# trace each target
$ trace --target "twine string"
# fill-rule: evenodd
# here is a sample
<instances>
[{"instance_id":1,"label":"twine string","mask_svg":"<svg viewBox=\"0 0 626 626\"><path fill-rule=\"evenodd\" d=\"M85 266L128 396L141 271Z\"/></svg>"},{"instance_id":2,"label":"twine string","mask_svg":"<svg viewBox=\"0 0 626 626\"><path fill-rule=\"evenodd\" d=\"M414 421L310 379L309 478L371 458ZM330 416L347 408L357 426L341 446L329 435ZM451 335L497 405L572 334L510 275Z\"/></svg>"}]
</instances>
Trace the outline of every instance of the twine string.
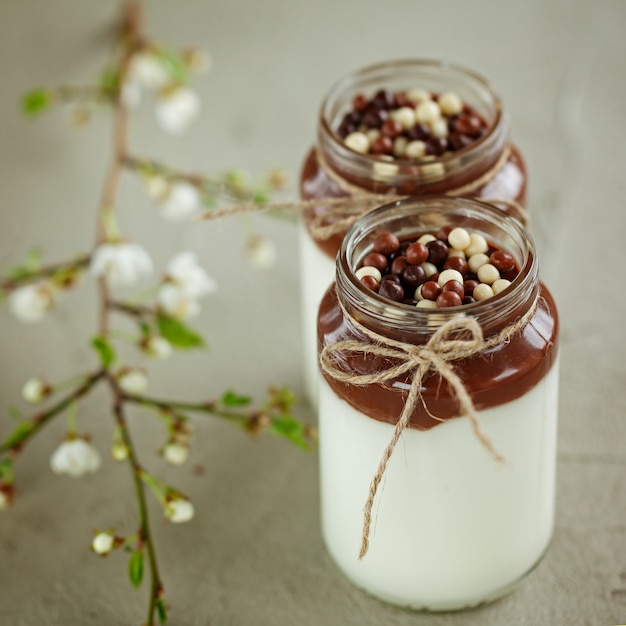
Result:
<instances>
[{"instance_id":1,"label":"twine string","mask_svg":"<svg viewBox=\"0 0 626 626\"><path fill-rule=\"evenodd\" d=\"M326 345L320 353L320 365L323 372L334 380L353 385L380 384L412 372L411 384L400 416L372 479L364 509L363 527L359 560L368 553L370 539L372 510L379 486L396 445L405 429L409 426L411 416L422 397L422 380L431 369L448 382L459 405L461 415L469 418L474 434L482 446L500 463L504 460L480 427L478 414L468 391L451 363L477 354L485 349L507 341L528 324L538 305L537 297L525 314L488 339L484 340L482 328L472 316L459 315L442 324L424 345L416 345L398 341L381 335L367 328L348 313L342 303L338 301L345 317L356 330L367 337L370 341L346 340ZM366 374L357 374L346 372L336 365L336 354L345 352L390 358L398 361L387 368Z\"/></svg>"},{"instance_id":2,"label":"twine string","mask_svg":"<svg viewBox=\"0 0 626 626\"><path fill-rule=\"evenodd\" d=\"M282 211L298 212L311 208L322 206L329 209L322 214L314 216L308 221L308 228L312 236L318 240L326 240L347 230L363 215L376 206L399 200L407 196L391 192L383 194L368 192L362 188L350 183L336 173L328 164L318 148L316 154L319 165L346 195L337 197L259 204L252 202L242 203L222 209L207 211L198 216L195 220L212 220L236 214L259 212ZM496 163L481 176L464 185L448 190L444 195L451 196L465 195L476 191L495 177L510 156L511 148L507 145ZM479 200L493 204L501 204L515 210L523 224L528 224L528 213L518 202L508 199L492 198Z\"/></svg>"}]
</instances>

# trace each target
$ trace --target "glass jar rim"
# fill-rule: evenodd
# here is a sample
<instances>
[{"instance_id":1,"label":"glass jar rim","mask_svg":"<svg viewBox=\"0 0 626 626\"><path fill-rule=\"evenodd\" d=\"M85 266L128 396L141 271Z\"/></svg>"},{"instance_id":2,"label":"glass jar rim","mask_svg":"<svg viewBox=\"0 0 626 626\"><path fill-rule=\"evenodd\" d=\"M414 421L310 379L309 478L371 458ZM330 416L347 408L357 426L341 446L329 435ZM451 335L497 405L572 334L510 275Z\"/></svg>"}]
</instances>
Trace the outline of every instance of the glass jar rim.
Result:
<instances>
[{"instance_id":1,"label":"glass jar rim","mask_svg":"<svg viewBox=\"0 0 626 626\"><path fill-rule=\"evenodd\" d=\"M436 163L444 165L454 162L463 157L480 149L484 145L493 140L493 134L505 119L502 102L500 97L486 78L477 72L458 63L443 60L424 58L405 58L401 59L390 60L366 66L339 78L331 87L322 101L319 113L319 123L324 135L337 144L336 148L349 155L357 164L368 166L379 163L389 166L390 162L378 156L356 152L344 144L336 133L332 126L330 111L335 103L334 99L348 87L360 80L390 70L396 72L406 70L417 70L421 69L450 71L471 80L478 87L482 89L490 96L494 111L494 117L489 123L487 132L471 144L454 152L446 153L428 161L417 159L407 159L406 163L412 165L426 165Z\"/></svg>"},{"instance_id":2,"label":"glass jar rim","mask_svg":"<svg viewBox=\"0 0 626 626\"><path fill-rule=\"evenodd\" d=\"M344 238L336 260L336 278L340 299L357 313L359 321L370 326L362 317L372 316L389 327L392 331L405 332L411 327L417 335L431 334L439 327L460 314L472 316L480 323L486 333L495 332L530 309L539 291L538 265L533 238L525 227L516 219L506 215L492 205L475 199L444 196L410 197L380 206L359 219L350 229ZM519 273L507 288L487 299L464 305L439 309L424 309L408 304L392 301L367 288L355 275L356 264L368 251L365 247L359 251L358 246L376 230L382 231L385 224L394 219L400 220L427 214L447 216L462 220L466 219L478 224L483 224L484 229L501 230L501 239L510 243L506 247L501 241L495 242L514 256L519 267ZM509 249L512 243L516 246L515 252ZM352 258L360 251L360 259Z\"/></svg>"}]
</instances>

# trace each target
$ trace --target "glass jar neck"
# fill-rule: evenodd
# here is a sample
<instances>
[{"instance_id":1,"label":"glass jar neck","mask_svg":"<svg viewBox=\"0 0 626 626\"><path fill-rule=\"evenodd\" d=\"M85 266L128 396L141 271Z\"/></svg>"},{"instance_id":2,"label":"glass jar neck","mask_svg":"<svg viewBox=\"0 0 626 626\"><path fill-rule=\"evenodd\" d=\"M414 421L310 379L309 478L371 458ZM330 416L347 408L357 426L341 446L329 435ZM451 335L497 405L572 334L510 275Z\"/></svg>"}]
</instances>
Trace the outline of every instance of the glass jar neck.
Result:
<instances>
[{"instance_id":1,"label":"glass jar neck","mask_svg":"<svg viewBox=\"0 0 626 626\"><path fill-rule=\"evenodd\" d=\"M382 206L361 218L350 230L344 239L337 258L336 282L339 301L350 315L369 329L383 336L408 343L421 344L426 342L437 328L459 315L471 315L480 325L486 338L512 324L529 310L539 295L538 270L534 244L530 235L517 220L504 215L497 209L485 203L465 198L430 197L421 199L410 198ZM381 232L390 231L397 235L401 240L427 233L434 233L444 226L461 227L483 235L490 244L512 254L520 270L518 275L507 289L488 299L470 304L442 309L422 309L406 304L393 302L366 288L355 275L361 259L373 250L373 241Z\"/></svg>"},{"instance_id":2,"label":"glass jar neck","mask_svg":"<svg viewBox=\"0 0 626 626\"><path fill-rule=\"evenodd\" d=\"M442 194L470 184L496 167L508 145L508 122L499 98L483 78L467 69L441 61L417 60L399 60L372 66L344 77L332 88L322 104L318 128L318 151L322 164L348 183L375 193L389 192L404 195ZM426 160L389 160L356 152L347 147L335 131L344 115L350 110L354 97L359 93L369 94L381 88L393 91L403 91L417 86L435 92L454 91L487 122L488 130L481 138L463 149Z\"/></svg>"}]
</instances>

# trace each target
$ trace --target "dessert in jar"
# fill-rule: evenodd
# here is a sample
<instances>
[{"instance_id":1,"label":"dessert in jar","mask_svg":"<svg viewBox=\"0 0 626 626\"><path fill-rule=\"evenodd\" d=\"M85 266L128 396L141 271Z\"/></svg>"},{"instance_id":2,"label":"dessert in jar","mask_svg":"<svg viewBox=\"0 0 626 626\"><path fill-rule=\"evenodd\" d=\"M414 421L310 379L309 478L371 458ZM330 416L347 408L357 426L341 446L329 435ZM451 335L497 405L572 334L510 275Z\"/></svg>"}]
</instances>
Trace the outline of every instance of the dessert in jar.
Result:
<instances>
[{"instance_id":1,"label":"dessert in jar","mask_svg":"<svg viewBox=\"0 0 626 626\"><path fill-rule=\"evenodd\" d=\"M475 73L459 66L439 61L405 60L371 66L344 77L331 90L321 105L316 145L308 154L301 173L300 189L303 200L355 197L363 199L349 207L348 218L356 211L364 211L384 203L379 195L466 195L525 204L526 172L520 152L509 142L508 120L499 98L486 81ZM333 278L335 257L347 227L342 229L342 205L315 204L305 209L300 226L301 301L303 325L305 389L310 400L315 403L317 378L316 345L316 316L321 297Z\"/></svg>"},{"instance_id":2,"label":"dessert in jar","mask_svg":"<svg viewBox=\"0 0 626 626\"><path fill-rule=\"evenodd\" d=\"M436 197L396 201L364 215L348 232L337 257L335 281L320 304L318 326L320 358L319 413L322 532L331 557L353 583L385 601L419 610L444 611L476 606L505 594L538 564L549 545L554 523L558 374L558 318L554 300L538 276L538 265L532 239L521 223L489 205L472 199Z\"/></svg>"}]
</instances>

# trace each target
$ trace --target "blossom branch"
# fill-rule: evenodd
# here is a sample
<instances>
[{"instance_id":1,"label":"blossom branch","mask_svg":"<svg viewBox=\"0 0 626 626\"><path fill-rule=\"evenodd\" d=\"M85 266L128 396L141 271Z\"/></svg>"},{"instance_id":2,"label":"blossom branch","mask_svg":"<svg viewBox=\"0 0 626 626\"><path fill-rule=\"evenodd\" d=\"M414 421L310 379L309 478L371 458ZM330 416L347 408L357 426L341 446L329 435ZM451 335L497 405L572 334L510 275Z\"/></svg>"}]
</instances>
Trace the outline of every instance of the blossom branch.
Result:
<instances>
[{"instance_id":1,"label":"blossom branch","mask_svg":"<svg viewBox=\"0 0 626 626\"><path fill-rule=\"evenodd\" d=\"M60 275L67 277L73 276L77 272L88 266L91 258L91 254L83 254L75 259L47 265L39 267L20 266L13 269L11 273L13 274L0 282L0 291L5 292L9 292L14 289L23 285L42 278L54 278Z\"/></svg>"},{"instance_id":2,"label":"blossom branch","mask_svg":"<svg viewBox=\"0 0 626 626\"><path fill-rule=\"evenodd\" d=\"M114 377L108 376L108 380L114 395L113 413L123 442L128 452L128 461L133 474L133 480L139 512L140 521L139 534L141 546L145 546L147 551L151 575L150 594L146 626L153 626L158 603L162 602L163 592L163 586L161 581L147 507L144 485L142 479L143 470L138 460L135 446L130 434L123 407L124 397Z\"/></svg>"},{"instance_id":3,"label":"blossom branch","mask_svg":"<svg viewBox=\"0 0 626 626\"><path fill-rule=\"evenodd\" d=\"M269 400L258 410L251 410L246 408L251 402L250 398L237 396L231 392L226 392L220 401L211 401L194 403L159 399L144 396L125 394L121 397L124 401L156 409L179 416L181 411L204 414L209 415L223 419L247 430L253 435L260 434L264 429L288 439L305 449L309 449L318 436L315 429L305 425L291 416L289 412L290 406L293 400L283 403L278 399L285 390L271 390ZM238 406L244 410L233 410Z\"/></svg>"}]
</instances>

